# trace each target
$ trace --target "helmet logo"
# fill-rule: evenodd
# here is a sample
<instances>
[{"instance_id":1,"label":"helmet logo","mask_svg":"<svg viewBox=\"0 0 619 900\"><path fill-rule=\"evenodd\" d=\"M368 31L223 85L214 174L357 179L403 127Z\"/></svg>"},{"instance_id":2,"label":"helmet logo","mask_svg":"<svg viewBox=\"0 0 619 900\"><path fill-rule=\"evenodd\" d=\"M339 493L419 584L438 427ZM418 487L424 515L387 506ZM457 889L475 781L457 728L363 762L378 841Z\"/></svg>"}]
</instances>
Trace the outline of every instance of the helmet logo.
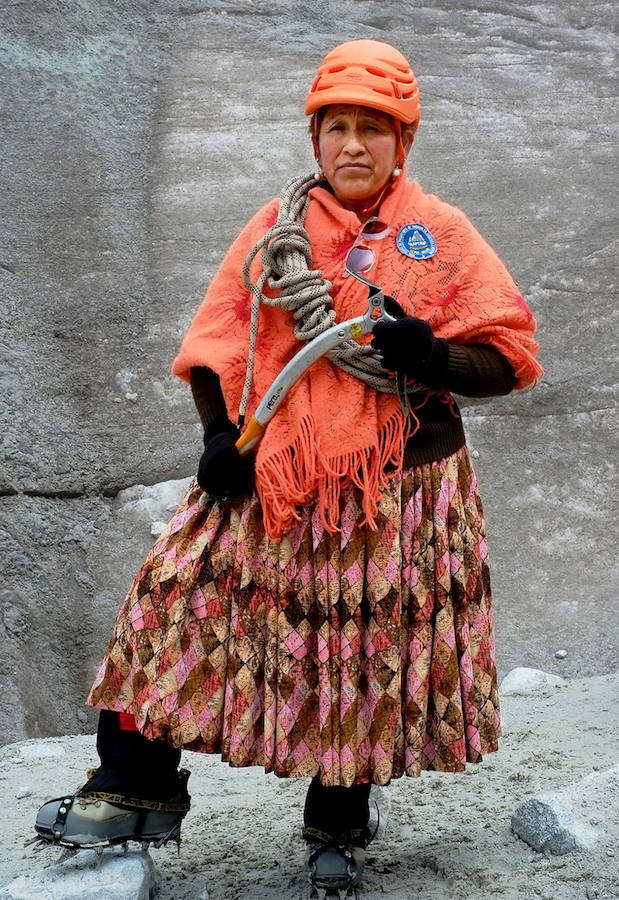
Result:
<instances>
[{"instance_id":1,"label":"helmet logo","mask_svg":"<svg viewBox=\"0 0 619 900\"><path fill-rule=\"evenodd\" d=\"M362 73L355 71L349 71L344 73L344 77L349 81L356 82L361 82L365 79Z\"/></svg>"},{"instance_id":2,"label":"helmet logo","mask_svg":"<svg viewBox=\"0 0 619 900\"><path fill-rule=\"evenodd\" d=\"M396 246L400 253L412 259L423 260L430 258L436 254L438 247L436 240L428 228L422 224L416 222L403 225L399 230L396 237Z\"/></svg>"}]
</instances>

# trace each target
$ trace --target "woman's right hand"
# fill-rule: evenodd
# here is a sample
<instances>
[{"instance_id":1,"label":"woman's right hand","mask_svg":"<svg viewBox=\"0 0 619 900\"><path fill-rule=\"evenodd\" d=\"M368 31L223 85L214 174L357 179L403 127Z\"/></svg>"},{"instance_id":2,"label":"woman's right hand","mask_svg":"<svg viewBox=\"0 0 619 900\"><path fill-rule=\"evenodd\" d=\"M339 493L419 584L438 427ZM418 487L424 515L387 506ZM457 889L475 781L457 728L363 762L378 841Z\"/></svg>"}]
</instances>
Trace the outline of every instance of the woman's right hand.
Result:
<instances>
[{"instance_id":1,"label":"woman's right hand","mask_svg":"<svg viewBox=\"0 0 619 900\"><path fill-rule=\"evenodd\" d=\"M243 495L250 495L253 488L253 454L241 456L235 445L239 435L239 429L227 418L217 417L206 429L204 435L204 450L198 466L197 479L199 485L205 493L220 499L231 499Z\"/></svg>"}]
</instances>

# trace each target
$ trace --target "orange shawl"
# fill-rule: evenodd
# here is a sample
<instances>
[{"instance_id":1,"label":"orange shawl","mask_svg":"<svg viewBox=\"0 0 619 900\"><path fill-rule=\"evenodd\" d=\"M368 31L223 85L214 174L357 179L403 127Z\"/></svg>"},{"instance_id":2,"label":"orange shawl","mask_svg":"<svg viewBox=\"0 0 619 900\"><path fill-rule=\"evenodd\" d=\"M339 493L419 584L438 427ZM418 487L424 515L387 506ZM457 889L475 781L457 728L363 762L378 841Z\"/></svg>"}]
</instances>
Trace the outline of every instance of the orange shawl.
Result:
<instances>
[{"instance_id":1,"label":"orange shawl","mask_svg":"<svg viewBox=\"0 0 619 900\"><path fill-rule=\"evenodd\" d=\"M536 360L535 319L501 261L460 210L427 193L402 175L380 208L380 219L392 225L391 235L373 243L378 261L368 275L409 314L426 319L438 336L457 343L490 343L510 361L515 373L519 389L533 383L543 372ZM268 427L256 453L256 482L268 535L279 540L299 518L295 507L316 502L323 526L338 531L339 497L343 485L353 482L362 489L366 523L375 528L374 517L387 463L401 469L406 425L397 396L379 393L322 358L296 383ZM278 201L274 199L253 217L229 249L182 343L171 371L187 381L192 366L207 365L219 374L230 418L236 417L245 376L249 332L250 296L241 276L246 253L276 220ZM367 307L367 289L352 277L343 278L344 258L362 227L355 213L342 208L328 189L312 188L305 226L311 238L314 267L333 283L333 303L339 322L362 313ZM283 366L302 346L293 336L293 315L277 307L261 306L253 388L247 412L249 416ZM429 229L439 246L435 255L425 260L412 259L398 252L394 238L402 225L418 221ZM260 260L254 260L251 277L255 280L260 270Z\"/></svg>"}]
</instances>

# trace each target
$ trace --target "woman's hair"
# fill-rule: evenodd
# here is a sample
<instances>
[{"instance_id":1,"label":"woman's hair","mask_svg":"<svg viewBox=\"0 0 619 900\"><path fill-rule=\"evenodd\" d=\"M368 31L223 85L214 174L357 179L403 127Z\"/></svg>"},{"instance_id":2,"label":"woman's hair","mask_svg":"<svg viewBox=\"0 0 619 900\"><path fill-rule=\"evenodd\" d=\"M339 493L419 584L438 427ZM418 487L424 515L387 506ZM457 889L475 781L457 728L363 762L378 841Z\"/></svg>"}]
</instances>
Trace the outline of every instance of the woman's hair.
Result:
<instances>
[{"instance_id":1,"label":"woman's hair","mask_svg":"<svg viewBox=\"0 0 619 900\"><path fill-rule=\"evenodd\" d=\"M314 146L315 150L317 150L318 137L321 125L327 110L329 106L324 106L318 108L311 116L308 127ZM393 126L394 131L402 148L405 136L409 133L414 137L415 125L408 125L400 121L393 116L389 116ZM400 163L403 163L403 158Z\"/></svg>"}]
</instances>

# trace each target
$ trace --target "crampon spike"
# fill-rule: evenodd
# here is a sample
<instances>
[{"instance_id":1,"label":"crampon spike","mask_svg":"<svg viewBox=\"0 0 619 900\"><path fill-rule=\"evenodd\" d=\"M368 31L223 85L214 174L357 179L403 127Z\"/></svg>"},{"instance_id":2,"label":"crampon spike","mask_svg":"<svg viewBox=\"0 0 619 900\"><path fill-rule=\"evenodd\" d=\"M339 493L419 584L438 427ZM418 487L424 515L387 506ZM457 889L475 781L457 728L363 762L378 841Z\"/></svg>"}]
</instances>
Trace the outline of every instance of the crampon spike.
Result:
<instances>
[{"instance_id":1,"label":"crampon spike","mask_svg":"<svg viewBox=\"0 0 619 900\"><path fill-rule=\"evenodd\" d=\"M180 853L180 827L176 822L168 832L156 841L153 842L154 848L159 849L171 841L176 842Z\"/></svg>"},{"instance_id":2,"label":"crampon spike","mask_svg":"<svg viewBox=\"0 0 619 900\"><path fill-rule=\"evenodd\" d=\"M35 844L39 845L44 843L37 833L37 835L36 835L30 839L24 842L23 846L24 848L29 846L33 844Z\"/></svg>"}]
</instances>

